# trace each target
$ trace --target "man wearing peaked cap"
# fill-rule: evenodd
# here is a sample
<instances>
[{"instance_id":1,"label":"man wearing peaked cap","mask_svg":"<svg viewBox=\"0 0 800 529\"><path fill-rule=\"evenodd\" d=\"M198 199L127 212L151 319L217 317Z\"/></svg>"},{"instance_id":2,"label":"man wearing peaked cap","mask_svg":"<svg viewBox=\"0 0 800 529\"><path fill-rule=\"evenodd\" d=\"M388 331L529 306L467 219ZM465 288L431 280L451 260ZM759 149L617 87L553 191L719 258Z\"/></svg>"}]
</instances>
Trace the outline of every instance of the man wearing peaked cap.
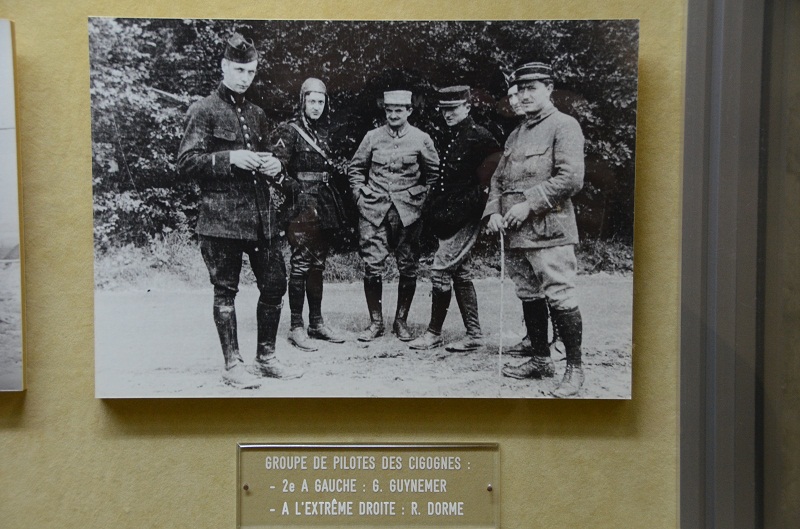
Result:
<instances>
[{"instance_id":1,"label":"man wearing peaked cap","mask_svg":"<svg viewBox=\"0 0 800 529\"><path fill-rule=\"evenodd\" d=\"M256 74L258 58L253 42L236 33L229 39L221 63L222 81L212 94L191 106L187 113L184 136L178 154L179 173L198 182L201 192L197 229L202 254L214 289L213 317L218 333L224 358L223 383L240 388L258 387L261 381L245 369L238 343L235 302L244 253L248 254L260 294L256 308L258 341L255 361L252 370L258 377L295 378L303 373L284 366L275 355L275 343L283 296L286 291L286 275L281 242L286 221L286 210L294 201L296 189L292 180L284 177L281 162L268 152L267 136L269 128L264 111L246 99L245 95Z\"/></svg>"},{"instance_id":2,"label":"man wearing peaked cap","mask_svg":"<svg viewBox=\"0 0 800 529\"><path fill-rule=\"evenodd\" d=\"M470 115L470 88L466 86L454 86L440 90L438 106L446 126L441 136L437 138L437 149L440 155L440 178L431 195L430 216L426 219L439 241L431 269L432 296L430 321L426 332L409 344L412 349L430 349L442 345L441 330L454 292L466 331L465 339L448 344L446 350L456 352L473 351L482 345L482 333L479 321L477 297L472 281L470 254L480 230L481 215L486 201L489 181L496 167L500 149L497 141L486 129L476 124Z\"/></svg>"},{"instance_id":3,"label":"man wearing peaked cap","mask_svg":"<svg viewBox=\"0 0 800 529\"><path fill-rule=\"evenodd\" d=\"M365 265L364 287L371 325L357 338L367 343L384 334L382 310L382 276L386 260L390 252L394 254L399 271L398 297L393 330L400 340L408 341L413 338L407 326L407 318L416 288L422 208L430 189L437 183L439 168L439 158L429 135L408 123L408 118L412 112L411 91L396 90L384 92L384 107L387 123L367 133L353 157L348 172L351 187L359 214L360 255Z\"/></svg>"},{"instance_id":4,"label":"man wearing peaked cap","mask_svg":"<svg viewBox=\"0 0 800 529\"><path fill-rule=\"evenodd\" d=\"M542 62L529 62L519 66L512 75L511 80L511 85L519 85L520 82L527 81L532 81L536 80L541 81L550 81L552 85L552 68L549 64Z\"/></svg>"},{"instance_id":5,"label":"man wearing peaked cap","mask_svg":"<svg viewBox=\"0 0 800 529\"><path fill-rule=\"evenodd\" d=\"M483 214L488 220L487 228L493 232L501 232L506 239L507 266L523 306L523 314L531 346L531 358L519 366L507 365L502 371L505 376L521 379L554 377L555 371L548 344L548 320L552 319L554 330L564 343L567 365L561 382L552 394L557 397L577 396L584 381L581 358L582 318L576 297L575 279L577 264L573 247L579 242L572 197L582 189L584 174L584 137L577 121L556 109L551 100L553 86L551 66L540 61L522 64L514 73L511 81L517 88L517 104L526 117L507 138L504 152L491 183L489 199Z\"/></svg>"}]
</instances>

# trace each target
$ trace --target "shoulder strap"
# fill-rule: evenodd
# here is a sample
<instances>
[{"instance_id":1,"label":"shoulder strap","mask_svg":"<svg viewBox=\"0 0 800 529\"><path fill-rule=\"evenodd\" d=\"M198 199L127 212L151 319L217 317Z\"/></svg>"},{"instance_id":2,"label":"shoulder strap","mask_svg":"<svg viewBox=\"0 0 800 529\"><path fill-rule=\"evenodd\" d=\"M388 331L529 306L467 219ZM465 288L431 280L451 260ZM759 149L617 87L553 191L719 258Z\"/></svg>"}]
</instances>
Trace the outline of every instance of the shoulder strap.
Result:
<instances>
[{"instance_id":1,"label":"shoulder strap","mask_svg":"<svg viewBox=\"0 0 800 529\"><path fill-rule=\"evenodd\" d=\"M299 126L295 122L289 123L307 143L327 161L331 161L329 157L309 135Z\"/></svg>"}]
</instances>

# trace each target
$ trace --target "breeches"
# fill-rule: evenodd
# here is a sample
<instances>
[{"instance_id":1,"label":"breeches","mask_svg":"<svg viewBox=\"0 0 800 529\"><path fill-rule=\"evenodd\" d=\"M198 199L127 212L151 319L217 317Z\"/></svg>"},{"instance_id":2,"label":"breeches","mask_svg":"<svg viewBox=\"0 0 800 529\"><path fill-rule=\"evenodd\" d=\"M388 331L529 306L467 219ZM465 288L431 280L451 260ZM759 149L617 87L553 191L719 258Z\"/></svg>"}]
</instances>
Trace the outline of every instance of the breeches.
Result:
<instances>
[{"instance_id":1,"label":"breeches","mask_svg":"<svg viewBox=\"0 0 800 529\"><path fill-rule=\"evenodd\" d=\"M280 304L287 288L285 263L282 253L282 241L261 239L257 241L201 236L200 246L202 255L208 270L211 282L214 287L214 305L229 306L233 304L237 292L244 254L247 254L260 293L259 302L274 306Z\"/></svg>"},{"instance_id":2,"label":"breeches","mask_svg":"<svg viewBox=\"0 0 800 529\"><path fill-rule=\"evenodd\" d=\"M419 239L422 225L419 220L404 228L396 208L392 205L380 226L376 226L363 217L359 218L360 244L360 255L365 265L365 277L382 277L386 260L390 253L394 254L400 275L407 277L416 277L418 265L419 247Z\"/></svg>"},{"instance_id":3,"label":"breeches","mask_svg":"<svg viewBox=\"0 0 800 529\"><path fill-rule=\"evenodd\" d=\"M445 292L451 289L451 282L456 284L470 282L472 278L471 261L471 251L477 239L479 231L479 222L475 221L468 224L450 237L445 239L439 239L437 251L434 255L431 271L432 288L434 291Z\"/></svg>"},{"instance_id":4,"label":"breeches","mask_svg":"<svg viewBox=\"0 0 800 529\"><path fill-rule=\"evenodd\" d=\"M471 281L473 276L471 266L471 259L468 254L463 260L453 267L441 270L437 269L431 269L430 276L433 290L441 292L445 292L451 289L451 283L463 283Z\"/></svg>"},{"instance_id":5,"label":"breeches","mask_svg":"<svg viewBox=\"0 0 800 529\"><path fill-rule=\"evenodd\" d=\"M578 307L575 289L575 280L577 265L573 244L553 247L529 249L511 249L506 252L506 264L509 275L515 283L517 295L522 302L546 298L551 307L558 310L566 310Z\"/></svg>"},{"instance_id":6,"label":"breeches","mask_svg":"<svg viewBox=\"0 0 800 529\"><path fill-rule=\"evenodd\" d=\"M330 242L333 236L330 230L321 230L315 227L314 229L299 231L301 230L294 231L290 234L289 239L290 245L292 250L290 260L290 276L294 278L303 278L308 276L309 271L314 270L324 270L327 257L329 253L330 246Z\"/></svg>"}]
</instances>

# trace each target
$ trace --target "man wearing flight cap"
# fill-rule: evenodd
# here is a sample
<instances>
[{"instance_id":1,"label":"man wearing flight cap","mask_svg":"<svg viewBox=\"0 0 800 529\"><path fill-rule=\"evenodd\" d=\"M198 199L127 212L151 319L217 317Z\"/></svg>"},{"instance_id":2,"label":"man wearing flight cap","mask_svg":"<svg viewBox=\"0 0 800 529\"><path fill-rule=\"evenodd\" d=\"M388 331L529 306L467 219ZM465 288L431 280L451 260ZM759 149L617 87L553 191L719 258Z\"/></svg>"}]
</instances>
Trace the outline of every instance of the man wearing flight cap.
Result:
<instances>
[{"instance_id":1,"label":"man wearing flight cap","mask_svg":"<svg viewBox=\"0 0 800 529\"><path fill-rule=\"evenodd\" d=\"M178 154L178 168L181 174L198 182L201 193L197 231L200 237L200 248L214 288L213 317L218 332L224 359L223 382L234 387L245 388L259 387L259 379L245 369L239 350L235 302L244 253L248 254L260 294L257 304L257 350L252 372L259 377L296 378L303 373L285 366L275 356L275 341L286 283L285 263L281 251L286 209L293 203L296 192L293 181L283 175L280 161L267 152L268 123L264 111L244 97L256 74L258 58L253 42L236 33L228 41L221 64L222 81L213 93L190 107L187 114L185 132Z\"/></svg>"},{"instance_id":2,"label":"man wearing flight cap","mask_svg":"<svg viewBox=\"0 0 800 529\"><path fill-rule=\"evenodd\" d=\"M408 123L408 118L412 112L411 92L404 90L385 91L383 100L387 123L367 133L353 157L349 169L350 184L359 214L360 255L365 265L364 290L371 321L369 327L357 337L360 341L369 342L384 334L382 310L382 276L385 263L390 251L394 254L399 271L398 298L393 330L400 340L408 341L413 338L407 326L407 318L416 288L422 208L430 189L436 184L439 170L439 158L429 135Z\"/></svg>"},{"instance_id":3,"label":"man wearing flight cap","mask_svg":"<svg viewBox=\"0 0 800 529\"><path fill-rule=\"evenodd\" d=\"M345 340L333 329L324 322L321 310L323 291L323 273L334 232L344 223L344 210L333 179L336 173L329 146L329 133L326 124L328 101L326 85L318 78L308 78L301 85L297 117L277 127L270 141L274 155L280 160L287 173L299 185L299 195L287 231L291 252L288 291L291 320L288 341L301 350L314 351L318 348L308 337L340 344ZM307 295L308 300L309 324L308 331L304 328L303 315L304 299Z\"/></svg>"},{"instance_id":4,"label":"man wearing flight cap","mask_svg":"<svg viewBox=\"0 0 800 529\"><path fill-rule=\"evenodd\" d=\"M426 332L409 344L411 349L426 350L442 345L441 330L454 292L466 331L465 339L448 344L446 350L454 352L473 351L482 345L482 333L479 321L477 297L471 278L470 253L479 233L481 218L487 196L489 181L496 167L500 149L499 144L489 131L475 123L471 116L470 90L469 86L454 86L440 90L438 106L447 126L437 143L440 160L440 178L430 197L429 217L425 220L439 241L431 269L431 318Z\"/></svg>"},{"instance_id":5,"label":"man wearing flight cap","mask_svg":"<svg viewBox=\"0 0 800 529\"><path fill-rule=\"evenodd\" d=\"M555 371L548 344L548 318L552 318L553 326L565 347L567 365L561 382L552 394L558 398L577 395L584 381L581 358L582 320L575 289L576 262L574 247L578 242L578 232L571 197L582 189L584 174L584 138L579 124L575 119L558 111L552 103L553 79L551 66L538 61L521 65L514 73L510 84L517 86L518 106L526 115L506 141L504 153L492 179L489 199L483 215L488 218L487 228L493 232L502 232L506 238L507 268L516 286L517 295L522 302L524 319L531 343L531 358L519 366L507 365L502 371L505 376L519 379L553 377Z\"/></svg>"}]
</instances>

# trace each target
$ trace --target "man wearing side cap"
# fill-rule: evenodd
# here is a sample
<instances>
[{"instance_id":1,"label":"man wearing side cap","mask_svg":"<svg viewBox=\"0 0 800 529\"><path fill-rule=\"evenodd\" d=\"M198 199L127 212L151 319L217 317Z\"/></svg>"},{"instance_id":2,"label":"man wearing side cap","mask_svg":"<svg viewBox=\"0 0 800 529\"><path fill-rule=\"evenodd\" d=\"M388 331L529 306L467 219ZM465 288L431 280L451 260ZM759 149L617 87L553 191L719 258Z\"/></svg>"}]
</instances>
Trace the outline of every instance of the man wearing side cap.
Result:
<instances>
[{"instance_id":1,"label":"man wearing side cap","mask_svg":"<svg viewBox=\"0 0 800 529\"><path fill-rule=\"evenodd\" d=\"M386 259L391 251L395 257L399 271L398 296L393 331L401 341L409 341L413 338L407 326L407 318L416 288L422 208L430 189L437 183L439 168L439 158L429 135L408 123L408 118L412 112L411 92L404 89L384 92L384 109L388 123L367 133L353 157L349 169L349 180L359 213L360 255L365 265L364 289L370 318L370 326L357 337L359 341L370 342L385 333L382 312L382 276Z\"/></svg>"},{"instance_id":2,"label":"man wearing side cap","mask_svg":"<svg viewBox=\"0 0 800 529\"><path fill-rule=\"evenodd\" d=\"M295 118L279 126L270 139L272 152L281 162L289 176L297 182L300 193L287 230L291 251L288 292L291 320L288 341L301 350L314 351L318 348L308 337L335 343L345 342L341 335L324 322L321 309L323 293L323 273L334 232L342 226L344 219L344 210L333 179L336 174L329 146L329 133L325 122L329 108L326 85L318 78L308 78L301 84L298 113ZM309 325L308 331L304 328L303 311L305 296L308 300Z\"/></svg>"},{"instance_id":3,"label":"man wearing side cap","mask_svg":"<svg viewBox=\"0 0 800 529\"><path fill-rule=\"evenodd\" d=\"M201 192L197 230L202 254L214 289L213 317L218 333L225 363L222 378L224 383L239 388L253 388L261 385L258 377L293 378L301 376L301 372L283 365L275 355L275 341L286 283L285 265L281 250L286 210L293 203L296 192L293 181L283 175L280 161L267 152L268 123L264 111L244 97L256 74L258 59L253 42L236 33L229 40L221 63L222 81L214 93L190 106L187 114L185 132L178 154L178 167L181 174L198 182ZM256 309L257 329L257 349L252 373L247 371L239 351L235 302L244 252L248 255L260 294Z\"/></svg>"},{"instance_id":4,"label":"man wearing side cap","mask_svg":"<svg viewBox=\"0 0 800 529\"><path fill-rule=\"evenodd\" d=\"M441 330L454 292L466 331L466 337L445 346L446 350L453 352L466 352L478 349L483 343L479 318L477 298L472 279L470 263L470 252L479 234L481 217L486 201L489 181L496 167L500 149L499 144L489 131L475 123L471 116L470 90L469 86L454 86L440 90L438 106L447 127L437 142L440 159L440 178L430 197L429 215L426 221L439 241L431 269L431 318L426 332L410 343L410 349L425 350L443 345Z\"/></svg>"},{"instance_id":5,"label":"man wearing side cap","mask_svg":"<svg viewBox=\"0 0 800 529\"><path fill-rule=\"evenodd\" d=\"M525 113L525 118L507 139L504 153L492 179L489 200L484 211L489 231L503 233L506 238L507 268L516 286L517 295L522 302L524 319L531 343L532 357L520 365L506 365L502 372L506 376L520 379L553 377L555 372L547 340L549 317L565 347L567 365L561 382L552 394L557 397L568 397L577 395L584 381L581 358L582 320L575 289L576 262L574 247L578 242L577 226L571 198L582 188L584 175L584 139L580 126L575 119L558 111L552 103L553 77L551 66L540 61L521 65L513 74L511 84L517 86L518 107Z\"/></svg>"}]
</instances>

